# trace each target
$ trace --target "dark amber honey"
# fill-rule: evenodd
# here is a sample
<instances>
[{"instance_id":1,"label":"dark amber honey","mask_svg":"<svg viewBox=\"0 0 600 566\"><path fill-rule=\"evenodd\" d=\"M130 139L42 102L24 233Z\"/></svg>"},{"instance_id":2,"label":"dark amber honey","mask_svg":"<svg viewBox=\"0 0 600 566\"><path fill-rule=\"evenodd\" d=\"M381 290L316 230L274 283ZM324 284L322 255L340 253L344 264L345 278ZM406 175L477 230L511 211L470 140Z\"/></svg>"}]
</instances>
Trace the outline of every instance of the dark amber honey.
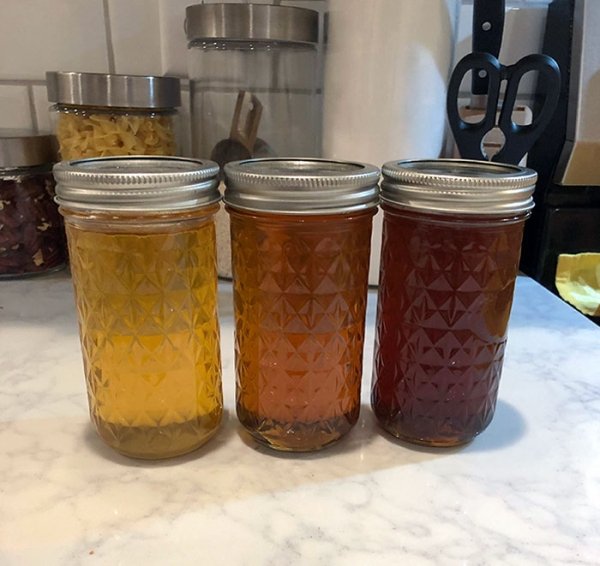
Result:
<instances>
[{"instance_id":1,"label":"dark amber honey","mask_svg":"<svg viewBox=\"0 0 600 566\"><path fill-rule=\"evenodd\" d=\"M450 446L467 442L487 427L494 413L506 341L506 334L519 258L524 216L500 219L491 217L429 215L402 211L391 206L384 206L383 241L372 397L373 409L382 426L395 436L415 443L436 446Z\"/></svg>"}]
</instances>

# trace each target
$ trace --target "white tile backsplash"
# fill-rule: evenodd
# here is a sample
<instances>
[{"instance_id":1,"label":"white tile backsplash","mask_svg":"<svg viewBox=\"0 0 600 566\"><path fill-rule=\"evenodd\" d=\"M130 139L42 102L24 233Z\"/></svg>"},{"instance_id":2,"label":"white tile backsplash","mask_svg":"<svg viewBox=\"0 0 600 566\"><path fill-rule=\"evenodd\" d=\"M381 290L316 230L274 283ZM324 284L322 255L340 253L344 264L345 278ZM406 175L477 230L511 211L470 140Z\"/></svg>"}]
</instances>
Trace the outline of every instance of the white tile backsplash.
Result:
<instances>
[{"instance_id":1,"label":"white tile backsplash","mask_svg":"<svg viewBox=\"0 0 600 566\"><path fill-rule=\"evenodd\" d=\"M159 13L162 44L162 65L163 73L183 77L187 76L187 41L184 29L185 14L185 10L187 6L194 4L194 2L189 0L159 0Z\"/></svg>"},{"instance_id":2,"label":"white tile backsplash","mask_svg":"<svg viewBox=\"0 0 600 566\"><path fill-rule=\"evenodd\" d=\"M0 26L0 79L44 80L46 70L77 70L95 72L108 72L107 41L102 0L2 0Z\"/></svg>"},{"instance_id":3,"label":"white tile backsplash","mask_svg":"<svg viewBox=\"0 0 600 566\"><path fill-rule=\"evenodd\" d=\"M108 10L114 59L114 72L121 74L161 75L163 70L161 56L161 34L159 16L159 0L108 0Z\"/></svg>"},{"instance_id":4,"label":"white tile backsplash","mask_svg":"<svg viewBox=\"0 0 600 566\"><path fill-rule=\"evenodd\" d=\"M0 0L2 6L0 22L0 105L0 127L29 127L37 125L40 130L48 130L50 125L45 87L41 83L47 70L78 70L92 72L107 72L187 76L187 42L184 30L185 8L195 2L191 0L51 0ZM548 0L507 0L507 14L501 61L508 64L528 53L540 52ZM456 56L459 57L471 51L472 0L463 0ZM294 5L325 11L326 0L282 0L281 5ZM183 91L182 123L185 130L189 128L189 92ZM523 92L530 93L533 87L530 81L523 84ZM184 144L184 150L189 153L189 138ZM270 0L254 0L265 4ZM246 0L228 0L238 2Z\"/></svg>"},{"instance_id":5,"label":"white tile backsplash","mask_svg":"<svg viewBox=\"0 0 600 566\"><path fill-rule=\"evenodd\" d=\"M29 97L28 86L22 85L0 85L0 127L4 128L19 129L32 129L34 126L31 110L30 95Z\"/></svg>"},{"instance_id":6,"label":"white tile backsplash","mask_svg":"<svg viewBox=\"0 0 600 566\"><path fill-rule=\"evenodd\" d=\"M33 101L36 115L37 127L40 132L48 132L52 131L49 109L50 104L47 99L47 90L45 85L33 85L32 89L33 93Z\"/></svg>"}]
</instances>

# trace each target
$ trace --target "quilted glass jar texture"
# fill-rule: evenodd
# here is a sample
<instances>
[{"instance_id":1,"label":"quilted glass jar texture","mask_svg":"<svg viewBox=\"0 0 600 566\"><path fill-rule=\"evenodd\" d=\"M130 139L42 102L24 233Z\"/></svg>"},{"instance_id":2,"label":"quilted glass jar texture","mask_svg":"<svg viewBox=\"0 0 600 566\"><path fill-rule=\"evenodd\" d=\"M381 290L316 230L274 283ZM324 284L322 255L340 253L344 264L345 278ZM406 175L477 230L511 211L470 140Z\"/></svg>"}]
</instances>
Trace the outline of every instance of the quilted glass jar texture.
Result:
<instances>
[{"instance_id":1,"label":"quilted glass jar texture","mask_svg":"<svg viewBox=\"0 0 600 566\"><path fill-rule=\"evenodd\" d=\"M383 426L395 436L426 445L454 445L466 442L485 429L492 419L496 404L524 222L496 222L483 218L457 221L397 212L386 208L384 218L382 263L372 396L373 409Z\"/></svg>"},{"instance_id":2,"label":"quilted glass jar texture","mask_svg":"<svg viewBox=\"0 0 600 566\"><path fill-rule=\"evenodd\" d=\"M359 416L365 319L372 220L378 201L380 169L369 164L310 158L264 158L228 163L224 169L226 184L224 202L230 215L234 295L237 414L242 424L257 441L273 449L285 451L304 451L317 450L336 442L352 428Z\"/></svg>"},{"instance_id":3,"label":"quilted glass jar texture","mask_svg":"<svg viewBox=\"0 0 600 566\"><path fill-rule=\"evenodd\" d=\"M67 216L67 232L77 304L91 418L102 438L120 453L143 458L166 457L187 452L206 441L218 427L222 412L222 403L216 295L215 223L209 218L189 219L168 230L148 234L133 230L116 234L98 232L98 227Z\"/></svg>"},{"instance_id":4,"label":"quilted glass jar texture","mask_svg":"<svg viewBox=\"0 0 600 566\"><path fill-rule=\"evenodd\" d=\"M535 171L517 166L468 160L439 159L390 162L384 165L381 195L384 219L371 403L380 424L394 436L413 443L432 446L452 446L467 443L488 426L494 415L507 338L507 330L519 260L524 223L534 205L532 196L537 178Z\"/></svg>"},{"instance_id":5,"label":"quilted glass jar texture","mask_svg":"<svg viewBox=\"0 0 600 566\"><path fill-rule=\"evenodd\" d=\"M231 216L236 326L237 414L241 422L256 439L276 449L298 451L318 449L337 440L350 430L359 417L368 269L372 211L355 215L305 217L290 219L282 216L253 214L230 211Z\"/></svg>"}]
</instances>

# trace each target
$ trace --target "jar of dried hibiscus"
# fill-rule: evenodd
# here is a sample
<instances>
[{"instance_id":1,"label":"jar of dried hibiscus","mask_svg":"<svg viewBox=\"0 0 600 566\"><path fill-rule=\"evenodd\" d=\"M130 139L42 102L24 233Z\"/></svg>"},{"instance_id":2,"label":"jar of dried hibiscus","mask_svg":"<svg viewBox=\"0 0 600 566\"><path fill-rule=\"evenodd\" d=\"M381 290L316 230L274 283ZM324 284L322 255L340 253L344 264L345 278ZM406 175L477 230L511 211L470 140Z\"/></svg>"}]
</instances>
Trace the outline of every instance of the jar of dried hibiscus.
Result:
<instances>
[{"instance_id":1,"label":"jar of dried hibiscus","mask_svg":"<svg viewBox=\"0 0 600 566\"><path fill-rule=\"evenodd\" d=\"M0 130L0 278L22 277L57 270L66 264L66 250L63 223L54 200L54 180L52 174L52 163L56 161L53 136L23 131Z\"/></svg>"}]
</instances>

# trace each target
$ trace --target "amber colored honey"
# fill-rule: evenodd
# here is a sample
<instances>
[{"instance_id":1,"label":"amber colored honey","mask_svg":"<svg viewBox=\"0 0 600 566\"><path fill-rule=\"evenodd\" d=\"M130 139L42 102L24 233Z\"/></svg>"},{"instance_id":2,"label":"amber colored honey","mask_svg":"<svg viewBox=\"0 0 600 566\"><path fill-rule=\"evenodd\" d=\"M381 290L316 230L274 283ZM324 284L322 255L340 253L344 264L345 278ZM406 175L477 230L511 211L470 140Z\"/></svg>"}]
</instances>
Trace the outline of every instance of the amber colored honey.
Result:
<instances>
[{"instance_id":1,"label":"amber colored honey","mask_svg":"<svg viewBox=\"0 0 600 566\"><path fill-rule=\"evenodd\" d=\"M215 235L212 214L191 218L137 221L90 219L66 213L66 226L77 305L91 418L101 436L110 446L127 455L145 458L160 458L185 453L197 447L209 438L219 424L222 412L219 342L216 297Z\"/></svg>"},{"instance_id":2,"label":"amber colored honey","mask_svg":"<svg viewBox=\"0 0 600 566\"><path fill-rule=\"evenodd\" d=\"M502 367L515 280L519 261L524 218L494 219L466 217L456 218L401 212L388 205L385 209L372 394L373 409L382 426L397 437L419 444L438 446L456 445L469 441L488 426L494 413Z\"/></svg>"},{"instance_id":3,"label":"amber colored honey","mask_svg":"<svg viewBox=\"0 0 600 566\"><path fill-rule=\"evenodd\" d=\"M351 429L359 417L365 316L372 212L335 216L295 216L241 213L230 209L236 330L237 413L241 422L258 441L280 450L303 451L318 449L337 440Z\"/></svg>"}]
</instances>

